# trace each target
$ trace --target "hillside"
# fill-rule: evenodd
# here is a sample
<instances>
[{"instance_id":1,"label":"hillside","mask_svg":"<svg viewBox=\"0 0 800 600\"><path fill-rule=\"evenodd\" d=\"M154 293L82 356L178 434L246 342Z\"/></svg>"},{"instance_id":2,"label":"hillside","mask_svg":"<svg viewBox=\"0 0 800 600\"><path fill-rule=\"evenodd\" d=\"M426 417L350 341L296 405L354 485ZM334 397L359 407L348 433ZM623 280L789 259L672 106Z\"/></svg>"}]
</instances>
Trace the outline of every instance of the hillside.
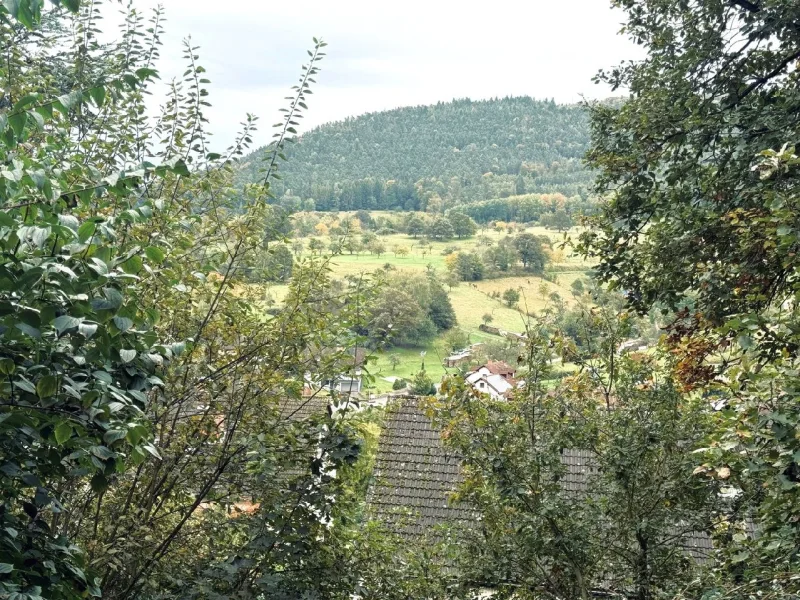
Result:
<instances>
[{"instance_id":1,"label":"hillside","mask_svg":"<svg viewBox=\"0 0 800 600\"><path fill-rule=\"evenodd\" d=\"M460 100L428 106L412 107L365 115L322 126L304 135L286 150L288 161L282 168L283 179L276 190L283 202L298 209L335 210L373 209L442 210L459 204L524 193L560 193L566 196L587 196L593 178L580 161L589 141L588 120L582 107L518 97L481 101ZM266 148L261 148L242 160L240 180L255 181Z\"/></svg>"}]
</instances>

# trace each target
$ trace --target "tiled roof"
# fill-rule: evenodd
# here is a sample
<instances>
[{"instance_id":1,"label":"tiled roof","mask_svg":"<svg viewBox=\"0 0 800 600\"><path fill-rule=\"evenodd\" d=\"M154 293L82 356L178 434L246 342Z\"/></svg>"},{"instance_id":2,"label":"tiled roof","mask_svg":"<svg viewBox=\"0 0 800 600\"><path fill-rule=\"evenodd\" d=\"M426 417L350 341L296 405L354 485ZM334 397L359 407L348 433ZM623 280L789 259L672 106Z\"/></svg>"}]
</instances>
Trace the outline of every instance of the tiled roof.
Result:
<instances>
[{"instance_id":1,"label":"tiled roof","mask_svg":"<svg viewBox=\"0 0 800 600\"><path fill-rule=\"evenodd\" d=\"M422 409L417 398L400 398L389 410L380 438L375 467L375 482L370 494L370 506L375 516L398 533L415 540L430 534L435 536L436 524L474 521L475 516L466 506L452 503L450 497L463 480L458 457L444 447L440 435Z\"/></svg>"},{"instance_id":2,"label":"tiled roof","mask_svg":"<svg viewBox=\"0 0 800 600\"><path fill-rule=\"evenodd\" d=\"M376 481L370 493L370 504L376 518L413 542L428 534L435 534L435 526L444 523L474 523L478 515L467 506L450 502L451 495L463 481L459 458L444 446L439 433L425 414L416 398L400 398L388 415L380 437L375 469ZM561 459L566 468L562 481L563 491L578 498L589 492L591 476L598 472L592 452L586 450L564 449ZM711 539L706 533L688 531L676 526L671 533L687 555L699 562L708 561L713 551Z\"/></svg>"},{"instance_id":3,"label":"tiled roof","mask_svg":"<svg viewBox=\"0 0 800 600\"><path fill-rule=\"evenodd\" d=\"M570 495L574 495L578 498L585 495L589 492L591 477L598 474L597 464L591 451L576 449L564 449L561 455L561 462L566 468L561 481L563 490ZM675 540L686 555L701 563L710 559L714 549L711 538L707 533L690 530L688 525L684 527L676 525L667 533L667 537Z\"/></svg>"}]
</instances>

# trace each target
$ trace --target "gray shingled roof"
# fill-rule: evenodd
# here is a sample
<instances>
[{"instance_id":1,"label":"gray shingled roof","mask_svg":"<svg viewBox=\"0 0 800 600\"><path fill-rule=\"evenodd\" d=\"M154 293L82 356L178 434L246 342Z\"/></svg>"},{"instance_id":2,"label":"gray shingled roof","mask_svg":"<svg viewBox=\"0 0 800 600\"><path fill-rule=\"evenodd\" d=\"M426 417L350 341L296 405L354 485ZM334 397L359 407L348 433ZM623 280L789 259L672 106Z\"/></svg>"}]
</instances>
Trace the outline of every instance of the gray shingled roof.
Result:
<instances>
[{"instance_id":1,"label":"gray shingled roof","mask_svg":"<svg viewBox=\"0 0 800 600\"><path fill-rule=\"evenodd\" d=\"M435 535L436 525L447 523L468 525L475 522L478 516L468 505L451 503L451 497L463 480L459 457L444 446L439 432L424 413L417 398L407 397L398 400L398 404L390 409L380 437L375 467L376 480L371 489L369 503L376 518L413 542L428 535ZM565 448L561 459L566 468L562 481L564 491L571 495L581 496L588 492L590 476L598 471L591 451ZM703 562L709 559L713 549L710 537L702 532L686 532L676 527L674 533L683 550L696 561Z\"/></svg>"},{"instance_id":2,"label":"gray shingled roof","mask_svg":"<svg viewBox=\"0 0 800 600\"><path fill-rule=\"evenodd\" d=\"M375 481L370 494L370 505L375 517L402 535L414 539L435 534L437 524L471 522L476 518L467 506L451 502L451 496L463 480L460 468L460 459L444 447L439 432L424 414L416 397L400 398L396 405L390 407L380 438L375 467Z\"/></svg>"},{"instance_id":3,"label":"gray shingled roof","mask_svg":"<svg viewBox=\"0 0 800 600\"><path fill-rule=\"evenodd\" d=\"M597 464L591 451L576 449L566 449L562 452L561 460L567 469L561 481L563 490L579 498L588 493L589 489L591 476L598 473ZM690 531L687 527L675 526L668 536L678 542L684 553L700 564L709 560L714 550L711 537L703 532Z\"/></svg>"}]
</instances>

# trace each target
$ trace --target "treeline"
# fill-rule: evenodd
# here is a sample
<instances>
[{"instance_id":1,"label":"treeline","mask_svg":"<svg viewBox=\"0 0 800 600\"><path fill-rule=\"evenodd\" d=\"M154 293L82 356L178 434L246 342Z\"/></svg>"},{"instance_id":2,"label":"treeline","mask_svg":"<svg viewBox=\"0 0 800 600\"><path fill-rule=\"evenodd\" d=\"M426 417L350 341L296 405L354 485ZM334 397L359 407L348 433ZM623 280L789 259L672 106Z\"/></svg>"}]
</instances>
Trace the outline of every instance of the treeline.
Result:
<instances>
[{"instance_id":1,"label":"treeline","mask_svg":"<svg viewBox=\"0 0 800 600\"><path fill-rule=\"evenodd\" d=\"M552 194L533 194L517 195L505 198L497 198L463 205L458 207L458 211L469 216L479 223L488 223L494 221L527 223L543 221L543 225L557 228L564 223L563 219L554 221L550 215L554 215L560 211L571 216L591 214L594 210L596 203L577 196L569 198L559 192Z\"/></svg>"},{"instance_id":2,"label":"treeline","mask_svg":"<svg viewBox=\"0 0 800 600\"><path fill-rule=\"evenodd\" d=\"M570 196L588 197L593 176L584 166L581 159L589 143L587 117L582 107L535 100L528 97L509 98L482 101L460 100L428 106L412 107L365 115L325 125L304 135L286 151L289 162L283 172L283 180L274 187L277 196L316 210L420 210L440 212L455 205L517 194L562 192ZM260 158L270 151L269 147L260 149L240 161L239 183L257 181Z\"/></svg>"}]
</instances>

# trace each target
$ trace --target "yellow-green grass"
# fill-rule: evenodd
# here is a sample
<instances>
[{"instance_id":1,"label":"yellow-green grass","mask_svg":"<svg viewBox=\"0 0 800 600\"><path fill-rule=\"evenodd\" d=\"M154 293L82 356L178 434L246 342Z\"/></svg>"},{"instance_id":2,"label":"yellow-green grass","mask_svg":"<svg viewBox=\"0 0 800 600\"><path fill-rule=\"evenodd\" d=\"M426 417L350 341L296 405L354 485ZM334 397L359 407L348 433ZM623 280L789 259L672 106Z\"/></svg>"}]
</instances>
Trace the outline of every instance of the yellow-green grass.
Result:
<instances>
[{"instance_id":1,"label":"yellow-green grass","mask_svg":"<svg viewBox=\"0 0 800 600\"><path fill-rule=\"evenodd\" d=\"M491 325L507 331L524 332L526 318L523 312L536 313L552 302L548 295L555 291L568 304L573 302L570 286L575 279L585 276L587 266L580 257L571 253L569 249L557 250L565 234L538 227L529 227L525 231L537 235L546 235L554 242L557 261L551 264L567 271L555 273L556 283L548 282L536 276L520 276L461 283L449 292L459 327L469 335L471 343L501 339L479 330L484 313L492 316ZM380 256L367 253L340 255L332 258L330 265L333 277L374 272L389 263L400 272L424 273L430 264L443 277L446 272L444 249L451 246L466 252L479 249L482 235L496 243L508 234L504 231L486 228L470 239L424 242L405 234L379 236L387 251ZM454 373L455 369L445 369L441 363L447 355L443 334L424 347L394 348L373 353L375 361L369 363L368 370L375 378L368 391L376 394L392 390L392 383L385 381L386 376L410 379L419 371L422 359L419 352L425 351L425 369L432 380L438 382L447 371ZM519 305L521 311L507 306L500 300L489 296L493 292L502 293L509 288L519 289L522 296ZM265 299L268 295L276 303L282 302L288 288L284 285L263 285ZM405 256L394 253L396 245L408 248L410 253ZM396 354L401 361L393 370L389 354ZM580 232L577 227L567 233L573 238ZM547 296L542 296L541 284L547 285ZM373 217L382 214L396 216L397 213L374 213ZM327 244L331 240L327 237L320 237Z\"/></svg>"}]
</instances>

